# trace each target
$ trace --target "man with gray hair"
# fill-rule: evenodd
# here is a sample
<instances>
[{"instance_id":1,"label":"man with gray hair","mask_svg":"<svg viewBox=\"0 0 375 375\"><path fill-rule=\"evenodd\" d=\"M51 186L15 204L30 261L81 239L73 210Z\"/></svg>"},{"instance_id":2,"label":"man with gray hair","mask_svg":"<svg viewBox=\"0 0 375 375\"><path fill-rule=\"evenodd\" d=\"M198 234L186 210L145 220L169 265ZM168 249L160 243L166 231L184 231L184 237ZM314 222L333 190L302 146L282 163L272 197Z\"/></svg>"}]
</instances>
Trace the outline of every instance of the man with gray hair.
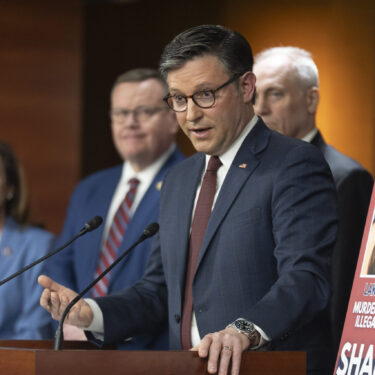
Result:
<instances>
[{"instance_id":1,"label":"man with gray hair","mask_svg":"<svg viewBox=\"0 0 375 375\"><path fill-rule=\"evenodd\" d=\"M356 265L373 184L373 177L359 163L341 153L326 143L316 126L316 115L319 99L319 84L318 69L312 58L310 53L300 48L287 46L270 48L263 51L255 57L254 72L257 76L255 111L264 121L268 127L290 137L298 138L317 146L322 152L333 174L338 195L339 226L337 240L333 251L332 262L332 297L330 305L334 350L336 354L339 345Z\"/></svg>"}]
</instances>

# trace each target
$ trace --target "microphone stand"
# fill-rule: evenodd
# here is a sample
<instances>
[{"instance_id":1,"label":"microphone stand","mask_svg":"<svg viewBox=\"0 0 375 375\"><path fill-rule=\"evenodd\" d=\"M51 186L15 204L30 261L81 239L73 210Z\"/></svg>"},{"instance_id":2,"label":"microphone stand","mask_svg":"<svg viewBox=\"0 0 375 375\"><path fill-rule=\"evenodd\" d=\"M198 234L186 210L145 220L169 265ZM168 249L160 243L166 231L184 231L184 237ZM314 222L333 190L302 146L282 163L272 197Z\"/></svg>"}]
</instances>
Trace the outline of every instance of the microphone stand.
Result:
<instances>
[{"instance_id":1,"label":"microphone stand","mask_svg":"<svg viewBox=\"0 0 375 375\"><path fill-rule=\"evenodd\" d=\"M74 236L71 240L66 243L59 248L46 254L46 255L38 259L32 263L20 270L14 273L8 277L0 281L0 286L6 283L31 268L48 258L54 255L62 250L68 246L78 238L85 234L86 233L95 229L100 225L102 221L102 217L95 217L87 223L85 225L78 234ZM93 227L92 228L91 223L95 220L96 220Z\"/></svg>"},{"instance_id":2,"label":"microphone stand","mask_svg":"<svg viewBox=\"0 0 375 375\"><path fill-rule=\"evenodd\" d=\"M65 309L61 317L56 331L54 343L54 350L61 350L64 338L63 335L63 324L66 317L71 308L98 282L109 272L127 255L140 243L146 239L152 236L157 232L159 227L157 223L152 223L145 230L137 242L136 242L119 257L104 271L70 302ZM152 227L151 231L147 229Z\"/></svg>"}]
</instances>

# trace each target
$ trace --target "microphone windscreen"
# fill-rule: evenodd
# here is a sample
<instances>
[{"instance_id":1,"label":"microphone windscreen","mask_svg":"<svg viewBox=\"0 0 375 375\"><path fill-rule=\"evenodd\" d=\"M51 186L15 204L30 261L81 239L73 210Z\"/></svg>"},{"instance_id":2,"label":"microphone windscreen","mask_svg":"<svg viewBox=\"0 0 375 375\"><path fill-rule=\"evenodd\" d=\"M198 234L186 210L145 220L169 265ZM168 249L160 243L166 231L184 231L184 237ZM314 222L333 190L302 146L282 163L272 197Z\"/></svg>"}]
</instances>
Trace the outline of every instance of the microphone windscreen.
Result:
<instances>
[{"instance_id":1,"label":"microphone windscreen","mask_svg":"<svg viewBox=\"0 0 375 375\"><path fill-rule=\"evenodd\" d=\"M87 231L91 231L96 229L97 228L101 225L103 221L102 217L98 216L93 217L91 220L87 222L85 226L87 230Z\"/></svg>"},{"instance_id":2,"label":"microphone windscreen","mask_svg":"<svg viewBox=\"0 0 375 375\"><path fill-rule=\"evenodd\" d=\"M159 224L155 222L147 226L145 230L144 230L142 235L144 238L148 238L151 237L157 233L159 229Z\"/></svg>"}]
</instances>

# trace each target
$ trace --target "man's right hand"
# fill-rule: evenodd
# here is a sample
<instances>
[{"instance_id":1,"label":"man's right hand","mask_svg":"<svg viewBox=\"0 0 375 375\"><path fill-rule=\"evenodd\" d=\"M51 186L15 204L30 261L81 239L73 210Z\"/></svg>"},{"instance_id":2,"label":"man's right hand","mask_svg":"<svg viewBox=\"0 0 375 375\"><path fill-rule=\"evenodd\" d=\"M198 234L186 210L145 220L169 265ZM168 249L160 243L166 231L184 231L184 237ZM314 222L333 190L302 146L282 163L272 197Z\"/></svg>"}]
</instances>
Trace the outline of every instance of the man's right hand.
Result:
<instances>
[{"instance_id":1,"label":"man's right hand","mask_svg":"<svg viewBox=\"0 0 375 375\"><path fill-rule=\"evenodd\" d=\"M77 296L76 292L57 283L50 278L44 275L38 277L38 282L44 289L40 299L41 306L50 313L53 319L60 320L63 313L68 304ZM65 322L83 329L89 326L93 319L93 313L89 305L85 301L81 299L73 306L66 318Z\"/></svg>"}]
</instances>

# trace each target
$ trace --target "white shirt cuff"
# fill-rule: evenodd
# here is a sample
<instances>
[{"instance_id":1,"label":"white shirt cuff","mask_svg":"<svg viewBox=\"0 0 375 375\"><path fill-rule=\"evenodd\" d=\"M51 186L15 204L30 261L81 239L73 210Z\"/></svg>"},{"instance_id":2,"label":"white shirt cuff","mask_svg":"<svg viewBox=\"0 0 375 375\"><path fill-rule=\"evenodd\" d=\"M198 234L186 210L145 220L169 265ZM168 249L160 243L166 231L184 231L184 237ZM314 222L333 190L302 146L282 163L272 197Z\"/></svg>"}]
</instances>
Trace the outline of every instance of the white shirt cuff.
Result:
<instances>
[{"instance_id":1,"label":"white shirt cuff","mask_svg":"<svg viewBox=\"0 0 375 375\"><path fill-rule=\"evenodd\" d=\"M250 350L254 350L258 349L270 341L270 339L269 337L261 328L254 324L254 328L259 332L260 336L260 340L258 345L254 347L248 349Z\"/></svg>"},{"instance_id":2,"label":"white shirt cuff","mask_svg":"<svg viewBox=\"0 0 375 375\"><path fill-rule=\"evenodd\" d=\"M84 329L87 331L91 331L95 337L102 340L104 336L104 323L103 314L99 306L95 300L90 298L88 298L83 300L89 305L92 310L93 314L93 319L90 325L86 328Z\"/></svg>"}]
</instances>

